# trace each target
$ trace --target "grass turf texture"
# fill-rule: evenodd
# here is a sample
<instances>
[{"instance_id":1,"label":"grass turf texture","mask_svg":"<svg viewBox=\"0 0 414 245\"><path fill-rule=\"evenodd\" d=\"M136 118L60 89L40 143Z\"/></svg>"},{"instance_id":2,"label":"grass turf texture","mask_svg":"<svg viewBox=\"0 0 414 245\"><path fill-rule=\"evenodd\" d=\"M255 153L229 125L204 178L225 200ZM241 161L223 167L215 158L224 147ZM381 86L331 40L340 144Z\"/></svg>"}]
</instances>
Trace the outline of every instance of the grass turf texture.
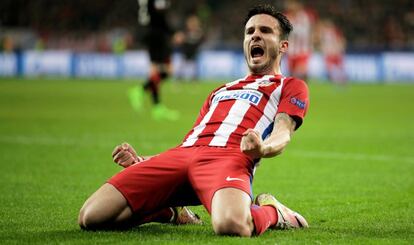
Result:
<instances>
[{"instance_id":1,"label":"grass turf texture","mask_svg":"<svg viewBox=\"0 0 414 245\"><path fill-rule=\"evenodd\" d=\"M178 109L183 114L177 123L155 122L144 112L140 114L134 113L128 103L125 91L135 83L129 81L95 80L64 80L42 79L35 80L1 79L0 87L0 243L51 243L88 244L92 243L171 244L237 244L241 243L268 244L314 243L409 244L414 243L414 149L414 111L413 107L414 85L350 85L345 88L337 88L328 84L314 83L310 84L311 106L303 126L295 135L292 142L281 156L263 161L255 176L254 193L271 192L288 206L304 215L312 226L306 230L284 231L268 231L263 235L252 239L214 236L208 214L200 207L193 208L207 223L202 226L189 226L179 227L170 225L150 224L121 232L83 232L76 223L79 209L88 196L120 168L111 162L111 151L116 144L127 141L134 145L140 153L147 155L157 153L178 144L191 127L202 104L209 91L218 85L209 83L167 83L163 88L164 101L169 107Z\"/></svg>"}]
</instances>

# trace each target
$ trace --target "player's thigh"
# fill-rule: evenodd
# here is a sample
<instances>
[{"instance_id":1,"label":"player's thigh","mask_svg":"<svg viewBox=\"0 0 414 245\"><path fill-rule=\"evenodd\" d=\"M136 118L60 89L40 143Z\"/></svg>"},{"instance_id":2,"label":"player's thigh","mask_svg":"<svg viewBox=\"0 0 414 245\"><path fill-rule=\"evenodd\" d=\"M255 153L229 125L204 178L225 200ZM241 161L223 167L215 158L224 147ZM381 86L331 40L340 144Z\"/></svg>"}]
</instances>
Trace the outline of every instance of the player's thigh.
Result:
<instances>
[{"instance_id":1,"label":"player's thigh","mask_svg":"<svg viewBox=\"0 0 414 245\"><path fill-rule=\"evenodd\" d=\"M150 41L147 46L151 62L154 63L159 64L163 64L167 62L170 58L172 54L172 48L170 43L170 39L169 35L161 33L155 32L151 34Z\"/></svg>"},{"instance_id":2,"label":"player's thigh","mask_svg":"<svg viewBox=\"0 0 414 245\"><path fill-rule=\"evenodd\" d=\"M249 196L252 191L251 180L252 182L253 163L246 155L240 152L240 149L213 148L211 147L198 147L198 161L192 166L189 174L191 183L200 200L210 214L211 212L211 205L213 197L218 190L226 188L232 188L240 190Z\"/></svg>"}]
</instances>

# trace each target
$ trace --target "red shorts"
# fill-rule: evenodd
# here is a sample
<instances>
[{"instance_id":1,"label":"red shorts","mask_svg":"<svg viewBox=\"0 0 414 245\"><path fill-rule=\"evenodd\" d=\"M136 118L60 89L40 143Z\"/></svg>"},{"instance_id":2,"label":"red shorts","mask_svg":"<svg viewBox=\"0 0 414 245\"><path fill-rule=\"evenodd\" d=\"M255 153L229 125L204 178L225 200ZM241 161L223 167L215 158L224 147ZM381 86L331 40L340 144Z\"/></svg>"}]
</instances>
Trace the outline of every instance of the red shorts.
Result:
<instances>
[{"instance_id":1,"label":"red shorts","mask_svg":"<svg viewBox=\"0 0 414 245\"><path fill-rule=\"evenodd\" d=\"M310 55L311 54L305 53L304 54L296 55L292 55L288 56L288 63L289 71L292 73L302 72L306 72Z\"/></svg>"},{"instance_id":2,"label":"red shorts","mask_svg":"<svg viewBox=\"0 0 414 245\"><path fill-rule=\"evenodd\" d=\"M328 69L331 69L335 67L342 66L343 64L343 56L341 55L328 55L325 57L325 61Z\"/></svg>"},{"instance_id":3,"label":"red shorts","mask_svg":"<svg viewBox=\"0 0 414 245\"><path fill-rule=\"evenodd\" d=\"M176 206L195 205L203 204L210 214L211 208L211 202L214 194L217 190L228 187L236 188L241 190L252 196L251 186L253 175L253 161L238 148L226 148L202 146L196 147L179 147L171 149L161 154L141 163L128 167L111 178L108 182L117 188L124 196L127 200L133 212L143 215L149 214L166 207Z\"/></svg>"}]
</instances>

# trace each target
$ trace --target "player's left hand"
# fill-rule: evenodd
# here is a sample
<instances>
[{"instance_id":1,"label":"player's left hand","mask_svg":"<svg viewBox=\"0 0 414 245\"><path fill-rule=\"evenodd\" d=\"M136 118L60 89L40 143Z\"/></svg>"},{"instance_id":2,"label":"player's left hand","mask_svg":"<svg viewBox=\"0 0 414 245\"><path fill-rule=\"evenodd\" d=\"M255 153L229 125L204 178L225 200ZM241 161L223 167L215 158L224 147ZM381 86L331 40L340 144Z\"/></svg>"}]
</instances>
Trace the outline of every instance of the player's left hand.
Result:
<instances>
[{"instance_id":1,"label":"player's left hand","mask_svg":"<svg viewBox=\"0 0 414 245\"><path fill-rule=\"evenodd\" d=\"M134 149L133 150L132 146L127 143L123 143L123 144L116 146L113 152L112 153L113 161L119 165L125 168L126 168L132 165L143 161L144 160L142 157L138 156Z\"/></svg>"},{"instance_id":2,"label":"player's left hand","mask_svg":"<svg viewBox=\"0 0 414 245\"><path fill-rule=\"evenodd\" d=\"M250 128L245 131L241 140L240 148L242 152L250 156L254 159L262 158L263 154L263 142L258 132Z\"/></svg>"}]
</instances>

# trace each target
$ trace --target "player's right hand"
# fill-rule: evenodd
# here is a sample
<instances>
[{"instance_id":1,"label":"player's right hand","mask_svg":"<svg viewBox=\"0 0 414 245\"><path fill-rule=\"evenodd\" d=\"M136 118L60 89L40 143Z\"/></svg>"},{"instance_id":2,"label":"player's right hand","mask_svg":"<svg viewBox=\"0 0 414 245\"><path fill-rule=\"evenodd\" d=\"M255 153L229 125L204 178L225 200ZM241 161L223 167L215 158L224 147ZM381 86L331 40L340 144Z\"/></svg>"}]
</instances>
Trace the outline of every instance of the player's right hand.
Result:
<instances>
[{"instance_id":1,"label":"player's right hand","mask_svg":"<svg viewBox=\"0 0 414 245\"><path fill-rule=\"evenodd\" d=\"M241 140L240 148L242 152L250 156L254 159L258 159L262 157L263 155L263 142L258 132L250 128L243 133L243 136Z\"/></svg>"},{"instance_id":2,"label":"player's right hand","mask_svg":"<svg viewBox=\"0 0 414 245\"><path fill-rule=\"evenodd\" d=\"M119 165L125 168L126 168L134 164L144 161L143 157L138 156L134 149L133 150L132 146L127 143L123 143L120 145L116 146L112 153L113 161Z\"/></svg>"}]
</instances>

